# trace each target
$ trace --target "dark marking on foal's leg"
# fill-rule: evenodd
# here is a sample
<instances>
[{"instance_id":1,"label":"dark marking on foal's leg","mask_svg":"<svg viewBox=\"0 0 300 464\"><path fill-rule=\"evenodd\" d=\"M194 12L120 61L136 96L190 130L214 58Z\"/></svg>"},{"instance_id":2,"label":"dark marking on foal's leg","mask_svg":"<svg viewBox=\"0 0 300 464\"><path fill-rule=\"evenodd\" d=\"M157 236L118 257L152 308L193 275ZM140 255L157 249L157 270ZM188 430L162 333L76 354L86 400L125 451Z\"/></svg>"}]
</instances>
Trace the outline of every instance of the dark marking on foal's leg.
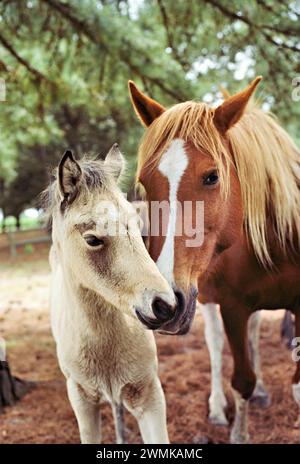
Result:
<instances>
[{"instance_id":1,"label":"dark marking on foal's leg","mask_svg":"<svg viewBox=\"0 0 300 464\"><path fill-rule=\"evenodd\" d=\"M125 444L126 442L125 430L124 417L124 407L122 403L120 404L115 403L113 406L113 412L115 423L116 436L117 440L117 444Z\"/></svg>"}]
</instances>

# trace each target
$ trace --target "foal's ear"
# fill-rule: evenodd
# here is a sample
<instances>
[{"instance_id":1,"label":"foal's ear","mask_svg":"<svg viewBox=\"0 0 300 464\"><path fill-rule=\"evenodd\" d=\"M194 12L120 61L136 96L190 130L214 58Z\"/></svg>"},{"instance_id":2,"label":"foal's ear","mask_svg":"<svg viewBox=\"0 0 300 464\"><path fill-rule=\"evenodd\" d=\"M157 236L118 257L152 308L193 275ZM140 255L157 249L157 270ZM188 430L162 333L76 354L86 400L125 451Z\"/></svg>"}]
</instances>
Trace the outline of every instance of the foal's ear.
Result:
<instances>
[{"instance_id":1,"label":"foal's ear","mask_svg":"<svg viewBox=\"0 0 300 464\"><path fill-rule=\"evenodd\" d=\"M76 194L78 189L78 185L81 179L82 173L81 169L79 165L74 158L72 153L69 149L64 154L59 164L58 171L59 185L59 189L61 194L63 198L68 199L74 198L75 194Z\"/></svg>"},{"instance_id":2,"label":"foal's ear","mask_svg":"<svg viewBox=\"0 0 300 464\"><path fill-rule=\"evenodd\" d=\"M214 117L214 123L218 130L223 134L225 134L241 117L246 107L248 102L262 78L261 76L258 76L246 89L232 96L228 96L224 102L215 110Z\"/></svg>"},{"instance_id":3,"label":"foal's ear","mask_svg":"<svg viewBox=\"0 0 300 464\"><path fill-rule=\"evenodd\" d=\"M113 175L117 181L119 179L121 175L124 170L125 166L126 163L124 158L118 147L118 143L115 143L111 148L107 154L104 161L104 164L109 166L112 170Z\"/></svg>"},{"instance_id":4,"label":"foal's ear","mask_svg":"<svg viewBox=\"0 0 300 464\"><path fill-rule=\"evenodd\" d=\"M138 117L144 126L148 126L158 117L165 111L165 108L157 102L144 94L138 89L134 82L130 80L128 83L129 88L129 92L134 109Z\"/></svg>"}]
</instances>

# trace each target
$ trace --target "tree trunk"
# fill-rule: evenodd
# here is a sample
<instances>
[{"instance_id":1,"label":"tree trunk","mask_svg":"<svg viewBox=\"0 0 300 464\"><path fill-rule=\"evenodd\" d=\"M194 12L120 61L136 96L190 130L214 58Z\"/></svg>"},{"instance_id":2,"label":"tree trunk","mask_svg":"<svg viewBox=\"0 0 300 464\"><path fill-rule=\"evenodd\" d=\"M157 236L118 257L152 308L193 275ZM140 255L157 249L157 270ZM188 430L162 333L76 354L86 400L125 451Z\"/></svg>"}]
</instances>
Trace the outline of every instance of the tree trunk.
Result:
<instances>
[{"instance_id":1,"label":"tree trunk","mask_svg":"<svg viewBox=\"0 0 300 464\"><path fill-rule=\"evenodd\" d=\"M16 226L17 230L20 230L20 215L18 215L20 214L16 215Z\"/></svg>"},{"instance_id":2,"label":"tree trunk","mask_svg":"<svg viewBox=\"0 0 300 464\"><path fill-rule=\"evenodd\" d=\"M5 406L10 406L14 405L16 401L22 398L29 390L33 388L34 384L31 382L27 382L20 379L11 375L9 365L7 361L0 361L0 415Z\"/></svg>"}]
</instances>

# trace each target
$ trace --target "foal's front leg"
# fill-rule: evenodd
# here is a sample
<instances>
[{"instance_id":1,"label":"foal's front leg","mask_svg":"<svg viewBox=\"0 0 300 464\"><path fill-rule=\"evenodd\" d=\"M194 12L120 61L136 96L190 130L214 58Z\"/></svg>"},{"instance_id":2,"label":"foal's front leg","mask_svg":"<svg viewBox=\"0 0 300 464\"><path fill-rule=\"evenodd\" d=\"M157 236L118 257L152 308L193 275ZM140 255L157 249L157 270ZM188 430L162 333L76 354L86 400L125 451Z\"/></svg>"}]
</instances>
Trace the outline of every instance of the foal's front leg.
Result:
<instances>
[{"instance_id":1,"label":"foal's front leg","mask_svg":"<svg viewBox=\"0 0 300 464\"><path fill-rule=\"evenodd\" d=\"M124 415L124 408L122 403L113 403L112 405L112 409L114 420L116 436L116 443L119 444L125 444L126 442L125 432Z\"/></svg>"},{"instance_id":2,"label":"foal's front leg","mask_svg":"<svg viewBox=\"0 0 300 464\"><path fill-rule=\"evenodd\" d=\"M232 382L235 404L235 417L230 436L230 442L238 444L247 443L249 439L248 428L248 402L254 390L256 381L256 377L250 362L248 350L247 324L249 316L245 308L236 305L232 310L232 306L228 307L222 306L221 311L225 328L230 345L234 360L234 372L232 378Z\"/></svg>"},{"instance_id":3,"label":"foal's front leg","mask_svg":"<svg viewBox=\"0 0 300 464\"><path fill-rule=\"evenodd\" d=\"M71 378L67 378L67 387L68 395L70 402L75 414L78 424L80 434L81 444L101 444L100 427L100 413L99 406L88 401L76 382Z\"/></svg>"},{"instance_id":4,"label":"foal's front leg","mask_svg":"<svg viewBox=\"0 0 300 464\"><path fill-rule=\"evenodd\" d=\"M158 377L154 377L137 395L127 393L124 399L127 408L134 416L137 420L144 444L168 444L169 440L166 421L166 406L164 393L160 381Z\"/></svg>"},{"instance_id":5,"label":"foal's front leg","mask_svg":"<svg viewBox=\"0 0 300 464\"><path fill-rule=\"evenodd\" d=\"M214 424L219 425L229 425L225 414L227 403L223 388L222 373L222 357L224 342L224 333L223 324L219 312L219 304L209 303L211 304L200 304L205 328L205 337L210 357L211 371L211 393L209 399L209 421Z\"/></svg>"}]
</instances>

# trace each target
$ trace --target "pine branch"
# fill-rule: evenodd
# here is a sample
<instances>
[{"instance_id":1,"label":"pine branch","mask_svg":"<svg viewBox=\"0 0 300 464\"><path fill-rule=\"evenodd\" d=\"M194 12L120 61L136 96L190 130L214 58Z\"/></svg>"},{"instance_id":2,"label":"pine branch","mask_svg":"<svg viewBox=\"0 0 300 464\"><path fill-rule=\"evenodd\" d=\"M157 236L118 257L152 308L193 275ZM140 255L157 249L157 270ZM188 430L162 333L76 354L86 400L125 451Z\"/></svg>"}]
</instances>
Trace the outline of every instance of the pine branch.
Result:
<instances>
[{"instance_id":1,"label":"pine branch","mask_svg":"<svg viewBox=\"0 0 300 464\"><path fill-rule=\"evenodd\" d=\"M42 81L43 80L53 85L53 83L43 74L35 68L30 65L30 63L20 56L11 44L5 39L1 33L0 34L0 42L5 49L8 50L11 55L23 66L28 70L30 74L32 74L38 81Z\"/></svg>"}]
</instances>

